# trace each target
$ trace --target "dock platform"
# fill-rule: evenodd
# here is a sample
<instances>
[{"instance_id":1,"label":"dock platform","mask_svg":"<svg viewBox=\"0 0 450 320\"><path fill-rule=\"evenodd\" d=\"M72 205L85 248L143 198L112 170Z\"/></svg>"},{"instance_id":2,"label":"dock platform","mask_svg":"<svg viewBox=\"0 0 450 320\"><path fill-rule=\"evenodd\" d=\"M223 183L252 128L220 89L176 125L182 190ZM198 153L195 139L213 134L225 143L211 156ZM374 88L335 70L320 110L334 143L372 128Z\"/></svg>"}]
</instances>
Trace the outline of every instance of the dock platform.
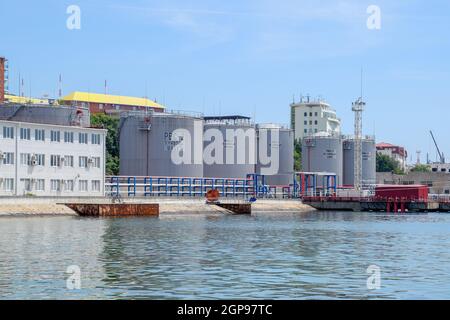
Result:
<instances>
[{"instance_id":1,"label":"dock platform","mask_svg":"<svg viewBox=\"0 0 450 320\"><path fill-rule=\"evenodd\" d=\"M418 199L416 200L391 198L387 199L373 198L357 198L335 197L303 197L303 203L309 205L318 210L349 211L362 212L366 211L391 212L395 213L400 212L434 212L432 211L450 212L450 203L443 203L436 201L431 201L427 199Z\"/></svg>"},{"instance_id":2,"label":"dock platform","mask_svg":"<svg viewBox=\"0 0 450 320\"><path fill-rule=\"evenodd\" d=\"M88 217L109 217L132 216L159 216L159 204L136 203L132 203L124 204L126 203L114 204L99 204L77 203L65 203L66 206L75 211L78 215Z\"/></svg>"},{"instance_id":3,"label":"dock platform","mask_svg":"<svg viewBox=\"0 0 450 320\"><path fill-rule=\"evenodd\" d=\"M252 207L250 203L218 203L214 205L216 205L222 208L230 211L234 213L235 214L242 214L240 215L247 214L251 214L252 212Z\"/></svg>"}]
</instances>

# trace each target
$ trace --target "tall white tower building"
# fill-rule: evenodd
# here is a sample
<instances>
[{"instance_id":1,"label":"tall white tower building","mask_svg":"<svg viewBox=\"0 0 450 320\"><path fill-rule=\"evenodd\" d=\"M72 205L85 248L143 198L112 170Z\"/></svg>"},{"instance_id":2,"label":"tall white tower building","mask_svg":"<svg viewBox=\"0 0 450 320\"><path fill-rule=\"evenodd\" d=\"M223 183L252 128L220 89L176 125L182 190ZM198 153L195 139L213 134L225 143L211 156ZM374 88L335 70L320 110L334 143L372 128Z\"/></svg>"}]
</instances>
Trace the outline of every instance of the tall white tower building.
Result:
<instances>
[{"instance_id":1,"label":"tall white tower building","mask_svg":"<svg viewBox=\"0 0 450 320\"><path fill-rule=\"evenodd\" d=\"M337 117L336 112L328 103L320 100L312 101L308 96L307 98L303 98L297 103L295 102L291 104L291 126L295 132L295 139L299 139L319 133L326 133L333 136L338 136L341 132L341 120Z\"/></svg>"}]
</instances>

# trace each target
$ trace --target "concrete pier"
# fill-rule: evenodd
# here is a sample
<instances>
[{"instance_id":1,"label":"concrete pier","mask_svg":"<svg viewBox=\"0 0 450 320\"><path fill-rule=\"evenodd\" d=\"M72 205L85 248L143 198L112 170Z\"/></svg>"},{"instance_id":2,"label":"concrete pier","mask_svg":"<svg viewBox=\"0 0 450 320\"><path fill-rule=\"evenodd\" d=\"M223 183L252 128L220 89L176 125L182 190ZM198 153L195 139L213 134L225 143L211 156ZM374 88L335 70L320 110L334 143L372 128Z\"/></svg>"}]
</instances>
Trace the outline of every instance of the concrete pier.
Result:
<instances>
[{"instance_id":1,"label":"concrete pier","mask_svg":"<svg viewBox=\"0 0 450 320\"><path fill-rule=\"evenodd\" d=\"M394 212L430 212L445 211L449 207L436 201L413 201L391 200L387 200L357 199L352 200L336 198L325 198L321 199L309 198L304 199L304 203L309 205L318 210L335 211L350 211L359 212L363 211Z\"/></svg>"},{"instance_id":2,"label":"concrete pier","mask_svg":"<svg viewBox=\"0 0 450 320\"><path fill-rule=\"evenodd\" d=\"M439 205L439 211L444 212L450 212L450 202L441 202Z\"/></svg>"},{"instance_id":3,"label":"concrete pier","mask_svg":"<svg viewBox=\"0 0 450 320\"><path fill-rule=\"evenodd\" d=\"M77 197L71 198L48 198L26 197L4 197L0 199L0 216L38 216L42 215L59 216L77 216L76 212L65 206L64 203L112 204L111 199L107 198L81 198ZM213 205L207 205L204 199L200 199L169 197L166 198L152 197L146 198L129 198L125 199L125 203L155 203L159 204L160 215L169 214L233 214L230 210ZM315 209L297 200L278 200L260 199L251 205L252 214L263 213L271 213L275 214L284 212L295 213L314 211Z\"/></svg>"}]
</instances>

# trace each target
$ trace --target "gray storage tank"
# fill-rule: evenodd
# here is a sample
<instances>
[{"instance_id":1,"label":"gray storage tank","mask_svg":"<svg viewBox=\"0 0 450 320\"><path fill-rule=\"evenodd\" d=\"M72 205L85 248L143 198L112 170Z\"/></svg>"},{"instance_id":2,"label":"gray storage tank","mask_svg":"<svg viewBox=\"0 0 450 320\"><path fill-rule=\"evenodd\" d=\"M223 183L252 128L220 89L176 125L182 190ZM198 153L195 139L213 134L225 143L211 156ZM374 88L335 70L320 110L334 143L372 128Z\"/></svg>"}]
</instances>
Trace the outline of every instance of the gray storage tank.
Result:
<instances>
[{"instance_id":1,"label":"gray storage tank","mask_svg":"<svg viewBox=\"0 0 450 320\"><path fill-rule=\"evenodd\" d=\"M211 178L235 178L242 179L246 178L247 174L254 174L256 162L256 134L255 127L248 117L238 116L222 116L216 117L204 117L204 150L205 154L204 171L204 177ZM216 135L221 136L217 142L214 141ZM217 148L213 148L214 144Z\"/></svg>"},{"instance_id":2,"label":"gray storage tank","mask_svg":"<svg viewBox=\"0 0 450 320\"><path fill-rule=\"evenodd\" d=\"M374 137L367 137L362 140L362 179L363 185L372 185L376 183L376 145ZM355 142L353 138L343 140L343 173L344 177L343 184L346 186L354 186L354 150Z\"/></svg>"},{"instance_id":3,"label":"gray storage tank","mask_svg":"<svg viewBox=\"0 0 450 320\"><path fill-rule=\"evenodd\" d=\"M121 115L119 131L120 151L120 175L129 176L196 177L202 177L203 173L202 154L202 144L203 122L200 116L196 116L168 113L161 113L129 112ZM188 161L181 161L184 155Z\"/></svg>"},{"instance_id":4,"label":"gray storage tank","mask_svg":"<svg viewBox=\"0 0 450 320\"><path fill-rule=\"evenodd\" d=\"M315 136L305 137L302 141L302 171L307 172L319 172L332 173L337 175L337 185L343 185L343 154L342 141L341 137L322 135L313 135ZM322 182L318 180L318 185L322 185Z\"/></svg>"},{"instance_id":5,"label":"gray storage tank","mask_svg":"<svg viewBox=\"0 0 450 320\"><path fill-rule=\"evenodd\" d=\"M275 163L266 164L268 159L264 159L265 155L272 159L272 163L278 159L278 169L276 174L270 175L266 175L266 184L277 186L286 186L293 183L294 167L294 131L277 124L257 124L257 139L258 161L256 167L256 174L263 174L264 168L268 168ZM272 154L272 150L277 153L276 157Z\"/></svg>"}]
</instances>

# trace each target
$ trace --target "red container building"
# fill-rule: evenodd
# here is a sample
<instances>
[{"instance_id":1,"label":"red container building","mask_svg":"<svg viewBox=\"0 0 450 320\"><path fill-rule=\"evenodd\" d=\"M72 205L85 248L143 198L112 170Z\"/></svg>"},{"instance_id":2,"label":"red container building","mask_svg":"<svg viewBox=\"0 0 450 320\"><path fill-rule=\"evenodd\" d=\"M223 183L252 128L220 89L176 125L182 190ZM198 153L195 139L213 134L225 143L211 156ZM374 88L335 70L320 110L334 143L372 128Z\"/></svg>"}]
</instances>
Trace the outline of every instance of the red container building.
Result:
<instances>
[{"instance_id":1,"label":"red container building","mask_svg":"<svg viewBox=\"0 0 450 320\"><path fill-rule=\"evenodd\" d=\"M388 199L389 198L394 198L412 200L427 200L429 194L428 187L424 185L376 185L375 196L378 198Z\"/></svg>"}]
</instances>

